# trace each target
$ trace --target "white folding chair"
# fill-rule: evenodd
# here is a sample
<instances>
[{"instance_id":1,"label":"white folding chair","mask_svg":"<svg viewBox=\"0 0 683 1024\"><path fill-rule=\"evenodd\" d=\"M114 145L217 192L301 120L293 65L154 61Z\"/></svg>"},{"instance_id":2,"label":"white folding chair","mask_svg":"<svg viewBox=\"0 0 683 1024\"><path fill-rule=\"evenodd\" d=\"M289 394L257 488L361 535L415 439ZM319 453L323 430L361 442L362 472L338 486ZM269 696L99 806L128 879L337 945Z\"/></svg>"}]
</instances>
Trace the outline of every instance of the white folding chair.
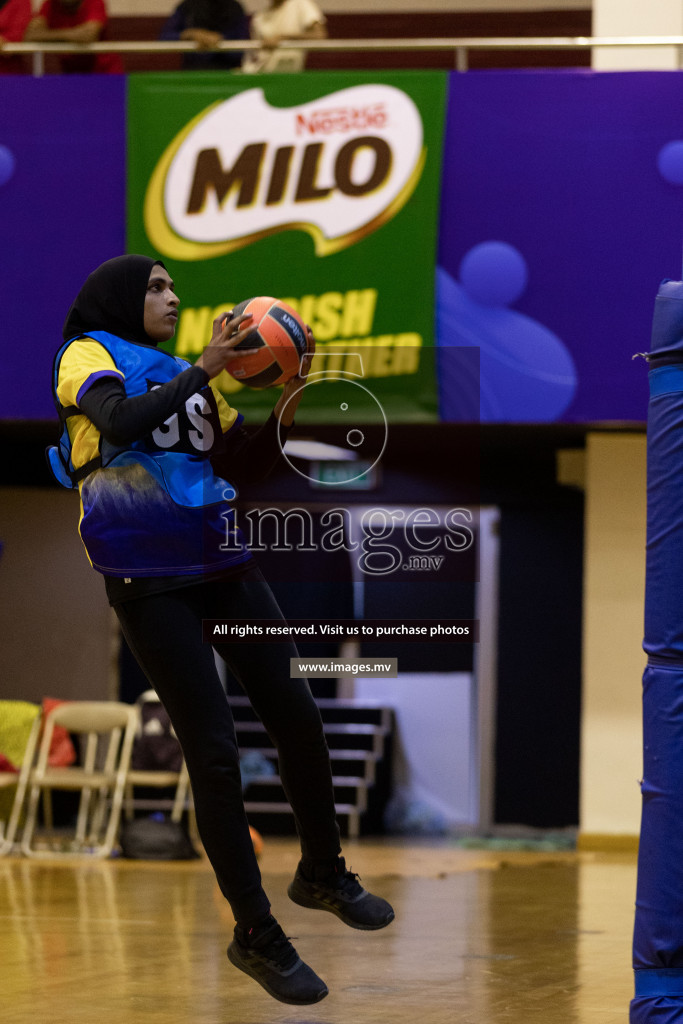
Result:
<instances>
[{"instance_id":1,"label":"white folding chair","mask_svg":"<svg viewBox=\"0 0 683 1024\"><path fill-rule=\"evenodd\" d=\"M124 703L105 701L74 701L60 704L46 718L36 764L29 773L27 810L21 845L22 852L29 857L59 857L70 854L86 854L99 857L109 857L116 838L137 720L136 707ZM66 848L60 843L60 848L35 842L35 836L40 794L46 791L51 794L55 790L77 791L80 795L75 835ZM54 728L60 725L81 741L82 765L59 768L49 766L48 759Z\"/></svg>"}]
</instances>

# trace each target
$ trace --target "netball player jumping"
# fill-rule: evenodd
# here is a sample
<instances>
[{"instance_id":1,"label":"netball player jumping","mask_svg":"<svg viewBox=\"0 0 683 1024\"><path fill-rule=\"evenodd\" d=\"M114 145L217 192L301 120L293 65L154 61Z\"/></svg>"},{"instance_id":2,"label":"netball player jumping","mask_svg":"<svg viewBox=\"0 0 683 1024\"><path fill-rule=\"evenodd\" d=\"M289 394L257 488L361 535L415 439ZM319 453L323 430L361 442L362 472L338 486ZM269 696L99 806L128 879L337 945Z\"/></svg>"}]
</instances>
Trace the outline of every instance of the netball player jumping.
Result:
<instances>
[{"instance_id":1,"label":"netball player jumping","mask_svg":"<svg viewBox=\"0 0 683 1024\"><path fill-rule=\"evenodd\" d=\"M212 339L194 366L155 347L175 335L179 302L164 264L144 256L124 256L106 262L88 277L68 313L54 368L54 391L64 428L61 445L61 482L81 490L80 534L92 566L104 576L106 591L133 654L166 707L182 747L190 775L200 837L236 923L228 954L230 961L281 1002L314 1004L328 994L327 986L300 957L273 916L262 884L243 804L238 750L230 707L216 668L212 646L202 641L202 619L283 618L273 596L237 530L229 526L233 543L224 545L233 485L265 477L280 456L278 430L285 434L301 399L314 347L312 334L301 375L286 383L268 421L251 437L241 426L241 416L226 403L213 381L233 356L235 347L250 336L249 320L224 313L214 321ZM298 905L330 911L352 928L372 930L387 926L395 916L388 902L364 890L341 856L329 756L319 711L305 680L289 678L290 658L298 656L293 643L217 643L215 648L240 683L277 749L281 780L294 814L303 855L287 892Z\"/></svg>"}]
</instances>

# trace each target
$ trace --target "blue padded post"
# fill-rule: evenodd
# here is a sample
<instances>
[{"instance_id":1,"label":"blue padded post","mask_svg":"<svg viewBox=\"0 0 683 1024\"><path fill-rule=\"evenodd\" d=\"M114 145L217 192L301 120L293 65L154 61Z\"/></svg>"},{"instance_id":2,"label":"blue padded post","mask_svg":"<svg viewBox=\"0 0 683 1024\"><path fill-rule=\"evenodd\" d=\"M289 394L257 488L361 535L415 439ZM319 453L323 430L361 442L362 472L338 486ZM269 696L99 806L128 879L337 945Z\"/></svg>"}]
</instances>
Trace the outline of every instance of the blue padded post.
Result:
<instances>
[{"instance_id":1,"label":"blue padded post","mask_svg":"<svg viewBox=\"0 0 683 1024\"><path fill-rule=\"evenodd\" d=\"M683 282L664 281L655 302L650 359L657 360L649 371L647 540L644 648L649 657L643 680L643 725L644 765L642 786L642 813L633 950L636 992L630 1008L630 1024L683 1024Z\"/></svg>"}]
</instances>

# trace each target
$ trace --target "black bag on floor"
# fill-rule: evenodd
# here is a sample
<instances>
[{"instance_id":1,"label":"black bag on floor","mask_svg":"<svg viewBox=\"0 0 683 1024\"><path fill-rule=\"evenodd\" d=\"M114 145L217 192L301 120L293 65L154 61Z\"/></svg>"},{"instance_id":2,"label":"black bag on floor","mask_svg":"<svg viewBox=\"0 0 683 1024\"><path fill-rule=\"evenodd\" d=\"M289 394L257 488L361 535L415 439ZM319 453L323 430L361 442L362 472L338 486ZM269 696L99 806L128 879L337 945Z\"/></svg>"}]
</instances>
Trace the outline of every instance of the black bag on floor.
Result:
<instances>
[{"instance_id":1,"label":"black bag on floor","mask_svg":"<svg viewBox=\"0 0 683 1024\"><path fill-rule=\"evenodd\" d=\"M159 816L153 816L122 822L119 839L122 857L145 860L185 860L198 858L200 854L196 851L183 824Z\"/></svg>"}]
</instances>

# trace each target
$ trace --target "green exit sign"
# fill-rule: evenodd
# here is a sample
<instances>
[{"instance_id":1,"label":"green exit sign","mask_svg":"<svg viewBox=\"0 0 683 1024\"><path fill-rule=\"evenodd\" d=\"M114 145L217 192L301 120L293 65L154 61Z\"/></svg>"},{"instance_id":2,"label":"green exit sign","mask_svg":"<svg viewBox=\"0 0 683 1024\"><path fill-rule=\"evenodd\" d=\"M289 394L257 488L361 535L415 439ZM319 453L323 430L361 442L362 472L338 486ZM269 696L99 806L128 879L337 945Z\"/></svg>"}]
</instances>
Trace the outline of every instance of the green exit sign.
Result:
<instances>
[{"instance_id":1,"label":"green exit sign","mask_svg":"<svg viewBox=\"0 0 683 1024\"><path fill-rule=\"evenodd\" d=\"M377 484L377 472L376 465L369 460L342 461L327 460L311 462L309 476L312 488L319 489L329 487L342 487L355 490L372 490Z\"/></svg>"}]
</instances>

